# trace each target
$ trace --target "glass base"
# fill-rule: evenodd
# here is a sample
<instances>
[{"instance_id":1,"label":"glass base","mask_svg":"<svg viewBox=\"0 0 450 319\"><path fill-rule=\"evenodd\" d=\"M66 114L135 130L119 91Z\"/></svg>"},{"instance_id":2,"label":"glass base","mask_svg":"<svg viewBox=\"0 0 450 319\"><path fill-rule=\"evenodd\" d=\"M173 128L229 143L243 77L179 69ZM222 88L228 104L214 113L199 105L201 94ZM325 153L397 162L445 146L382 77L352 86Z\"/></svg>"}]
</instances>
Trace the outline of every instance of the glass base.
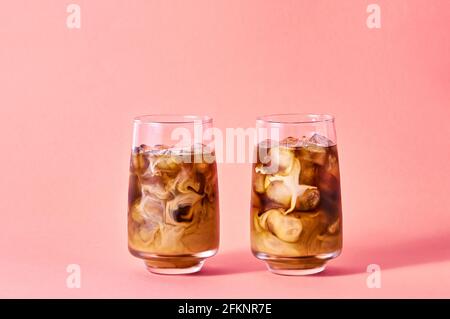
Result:
<instances>
[{"instance_id":1,"label":"glass base","mask_svg":"<svg viewBox=\"0 0 450 319\"><path fill-rule=\"evenodd\" d=\"M266 265L269 271L273 273L278 275L295 276L301 276L315 274L322 272L326 267L326 265L319 266L314 268L297 269L289 268L273 268L271 264L270 263L266 263Z\"/></svg>"},{"instance_id":2,"label":"glass base","mask_svg":"<svg viewBox=\"0 0 450 319\"><path fill-rule=\"evenodd\" d=\"M188 274L197 272L201 270L204 264L206 258L213 256L217 251L217 249L210 250L198 253L182 255L165 255L153 254L135 250L129 247L129 251L135 256L143 259L147 269L150 273L171 275L182 274Z\"/></svg>"},{"instance_id":3,"label":"glass base","mask_svg":"<svg viewBox=\"0 0 450 319\"><path fill-rule=\"evenodd\" d=\"M173 275L180 274L187 274L199 272L202 268L204 264L204 260L198 259L199 260L170 262L171 263L162 265L160 260L157 261L153 260L145 260L144 262L148 271L157 274Z\"/></svg>"},{"instance_id":4,"label":"glass base","mask_svg":"<svg viewBox=\"0 0 450 319\"><path fill-rule=\"evenodd\" d=\"M308 257L282 257L272 256L262 253L255 253L256 257L264 261L269 271L275 274L281 275L294 276L299 276L315 274L322 272L326 268L326 264L329 259L336 257L338 253L325 254L316 256Z\"/></svg>"}]
</instances>

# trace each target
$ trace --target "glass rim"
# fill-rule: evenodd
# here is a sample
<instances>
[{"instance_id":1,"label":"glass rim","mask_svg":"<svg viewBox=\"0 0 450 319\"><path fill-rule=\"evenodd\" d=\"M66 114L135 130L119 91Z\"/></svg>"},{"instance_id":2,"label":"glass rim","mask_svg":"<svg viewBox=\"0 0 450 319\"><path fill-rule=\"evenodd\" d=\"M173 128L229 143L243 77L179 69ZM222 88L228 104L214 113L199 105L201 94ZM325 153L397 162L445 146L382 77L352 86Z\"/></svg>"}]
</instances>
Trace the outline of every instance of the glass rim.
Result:
<instances>
[{"instance_id":1,"label":"glass rim","mask_svg":"<svg viewBox=\"0 0 450 319\"><path fill-rule=\"evenodd\" d=\"M335 117L333 115L326 113L279 113L277 114L271 114L259 116L256 119L256 121L261 123L282 124L312 124L319 123L334 122Z\"/></svg>"},{"instance_id":2,"label":"glass rim","mask_svg":"<svg viewBox=\"0 0 450 319\"><path fill-rule=\"evenodd\" d=\"M212 117L205 115L200 115L178 114L147 114L145 115L141 115L134 117L133 122L136 124L189 124L201 122L203 124L208 123L212 123Z\"/></svg>"}]
</instances>

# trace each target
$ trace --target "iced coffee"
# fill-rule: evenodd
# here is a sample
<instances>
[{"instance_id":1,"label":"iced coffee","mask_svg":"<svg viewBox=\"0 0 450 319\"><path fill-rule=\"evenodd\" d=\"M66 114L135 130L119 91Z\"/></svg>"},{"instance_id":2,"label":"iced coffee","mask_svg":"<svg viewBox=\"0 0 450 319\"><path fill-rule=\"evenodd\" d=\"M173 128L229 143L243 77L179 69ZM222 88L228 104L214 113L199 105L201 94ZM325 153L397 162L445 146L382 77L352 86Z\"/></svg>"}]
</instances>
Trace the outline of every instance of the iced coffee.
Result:
<instances>
[{"instance_id":1,"label":"iced coffee","mask_svg":"<svg viewBox=\"0 0 450 319\"><path fill-rule=\"evenodd\" d=\"M204 147L196 147L180 149L159 145L154 146L140 145L132 150L130 165L128 226L129 251L137 257L143 258L150 271L160 273L185 273L197 271L201 268L204 259L213 255L217 251L219 240L219 234L217 174L216 164L213 152L205 152Z\"/></svg>"},{"instance_id":2,"label":"iced coffee","mask_svg":"<svg viewBox=\"0 0 450 319\"><path fill-rule=\"evenodd\" d=\"M251 221L251 233L252 251L259 258L265 260L270 270L280 274L307 274L322 271L326 261L337 256L340 252L342 245L342 228L340 182L338 157L336 145L325 137L318 134L314 134L308 137L289 137L280 141L267 140L259 143L256 152L257 162L253 165L252 178Z\"/></svg>"}]
</instances>

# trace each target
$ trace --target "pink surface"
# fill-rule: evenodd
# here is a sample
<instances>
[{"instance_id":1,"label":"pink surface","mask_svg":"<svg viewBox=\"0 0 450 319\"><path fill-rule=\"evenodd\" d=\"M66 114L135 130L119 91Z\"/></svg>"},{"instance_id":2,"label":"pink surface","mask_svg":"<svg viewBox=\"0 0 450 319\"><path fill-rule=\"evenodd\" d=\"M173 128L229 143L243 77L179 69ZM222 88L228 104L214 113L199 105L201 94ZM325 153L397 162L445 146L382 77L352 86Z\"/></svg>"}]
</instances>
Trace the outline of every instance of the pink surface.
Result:
<instances>
[{"instance_id":1,"label":"pink surface","mask_svg":"<svg viewBox=\"0 0 450 319\"><path fill-rule=\"evenodd\" d=\"M81 30L66 28L66 1L3 1L0 11L0 140L1 144L0 213L0 297L309 297L450 297L450 124L450 1L373 1L381 6L382 29L367 29L367 1L81 1ZM148 274L140 261L127 252L126 213L129 152L131 144L132 118L137 114L168 112L210 114L218 127L253 127L255 115L278 112L328 112L336 115L341 167L344 225L344 252L322 275L294 278L271 275L249 252L250 165L222 163L219 167L222 233L220 254L208 261L202 274L187 276L167 277ZM66 266L73 263L81 265L81 289L66 288ZM382 288L368 289L366 267L370 263L381 265Z\"/></svg>"}]
</instances>

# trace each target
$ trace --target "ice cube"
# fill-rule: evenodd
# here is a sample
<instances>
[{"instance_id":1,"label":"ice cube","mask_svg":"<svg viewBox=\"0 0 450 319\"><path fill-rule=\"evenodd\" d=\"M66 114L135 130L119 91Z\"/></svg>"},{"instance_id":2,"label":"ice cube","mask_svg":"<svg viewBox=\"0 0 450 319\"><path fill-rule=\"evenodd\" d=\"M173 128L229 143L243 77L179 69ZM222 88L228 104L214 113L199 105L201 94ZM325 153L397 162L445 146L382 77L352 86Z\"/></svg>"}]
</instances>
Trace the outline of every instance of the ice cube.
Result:
<instances>
[{"instance_id":1,"label":"ice cube","mask_svg":"<svg viewBox=\"0 0 450 319\"><path fill-rule=\"evenodd\" d=\"M161 200L167 200L169 199L174 195L166 189L164 181L162 177L158 175L147 174L141 178L140 183L141 181L141 189L143 194L150 197Z\"/></svg>"},{"instance_id":2,"label":"ice cube","mask_svg":"<svg viewBox=\"0 0 450 319\"><path fill-rule=\"evenodd\" d=\"M163 173L174 175L180 170L181 166L181 162L179 157L174 155L168 154L167 155L163 154L159 154L154 156L150 156L150 167L153 174L159 175Z\"/></svg>"},{"instance_id":3,"label":"ice cube","mask_svg":"<svg viewBox=\"0 0 450 319\"><path fill-rule=\"evenodd\" d=\"M310 141L312 139L308 139L308 141L304 144L300 150L300 160L303 161L310 161L314 163L322 166L326 163L327 159L327 147L325 146L319 145Z\"/></svg>"},{"instance_id":4,"label":"ice cube","mask_svg":"<svg viewBox=\"0 0 450 319\"><path fill-rule=\"evenodd\" d=\"M145 196L140 203L142 216L143 216L147 223L151 223L156 224L162 222L163 215L164 211L164 202L149 196Z\"/></svg>"},{"instance_id":5,"label":"ice cube","mask_svg":"<svg viewBox=\"0 0 450 319\"><path fill-rule=\"evenodd\" d=\"M140 146L139 147L140 153L144 153L148 155L149 156L161 156L167 154L170 148L169 146L165 145L159 144L152 146L151 147L143 144Z\"/></svg>"},{"instance_id":6,"label":"ice cube","mask_svg":"<svg viewBox=\"0 0 450 319\"><path fill-rule=\"evenodd\" d=\"M309 144L325 147L333 146L335 143L326 137L321 135L317 133L314 133L310 138L305 141Z\"/></svg>"},{"instance_id":7,"label":"ice cube","mask_svg":"<svg viewBox=\"0 0 450 319\"><path fill-rule=\"evenodd\" d=\"M294 137L288 137L280 141L280 145L287 148L296 148L301 146L302 144L302 140Z\"/></svg>"},{"instance_id":8,"label":"ice cube","mask_svg":"<svg viewBox=\"0 0 450 319\"><path fill-rule=\"evenodd\" d=\"M291 169L295 156L294 151L288 148L279 146L281 147L273 147L269 149L258 148L258 158L259 164L256 165L255 170L256 173L266 174L271 174L288 175Z\"/></svg>"},{"instance_id":9,"label":"ice cube","mask_svg":"<svg viewBox=\"0 0 450 319\"><path fill-rule=\"evenodd\" d=\"M318 167L314 162L307 160L300 159L301 170L299 184L311 185L315 185L316 183L317 177Z\"/></svg>"},{"instance_id":10,"label":"ice cube","mask_svg":"<svg viewBox=\"0 0 450 319\"><path fill-rule=\"evenodd\" d=\"M134 152L137 153L144 153L150 151L152 148L149 146L145 144L142 144L134 148Z\"/></svg>"},{"instance_id":11,"label":"ice cube","mask_svg":"<svg viewBox=\"0 0 450 319\"><path fill-rule=\"evenodd\" d=\"M130 171L135 173L139 175L144 174L147 169L149 165L149 160L147 156L142 152L139 151L134 153L131 156L130 166Z\"/></svg>"},{"instance_id":12,"label":"ice cube","mask_svg":"<svg viewBox=\"0 0 450 319\"><path fill-rule=\"evenodd\" d=\"M339 166L337 154L336 150L333 150L332 148L331 152L329 152L327 164L325 165L325 169L330 173L335 176L338 180L340 179L339 170Z\"/></svg>"},{"instance_id":13,"label":"ice cube","mask_svg":"<svg viewBox=\"0 0 450 319\"><path fill-rule=\"evenodd\" d=\"M267 227L270 232L283 241L291 243L296 242L299 238L303 228L300 218L292 217L294 216L284 215L282 211L278 209L273 209L264 213L261 220L266 228Z\"/></svg>"},{"instance_id":14,"label":"ice cube","mask_svg":"<svg viewBox=\"0 0 450 319\"><path fill-rule=\"evenodd\" d=\"M142 241L146 243L152 243L155 238L155 236L157 233L158 228L154 227L154 225L151 225L149 228L149 225L145 224L139 228L139 236Z\"/></svg>"},{"instance_id":15,"label":"ice cube","mask_svg":"<svg viewBox=\"0 0 450 319\"><path fill-rule=\"evenodd\" d=\"M271 183L270 183L267 189L267 197L271 200L280 204L285 208L289 208L290 204L291 204L292 192L288 185L287 185L281 181L275 181Z\"/></svg>"}]
</instances>

